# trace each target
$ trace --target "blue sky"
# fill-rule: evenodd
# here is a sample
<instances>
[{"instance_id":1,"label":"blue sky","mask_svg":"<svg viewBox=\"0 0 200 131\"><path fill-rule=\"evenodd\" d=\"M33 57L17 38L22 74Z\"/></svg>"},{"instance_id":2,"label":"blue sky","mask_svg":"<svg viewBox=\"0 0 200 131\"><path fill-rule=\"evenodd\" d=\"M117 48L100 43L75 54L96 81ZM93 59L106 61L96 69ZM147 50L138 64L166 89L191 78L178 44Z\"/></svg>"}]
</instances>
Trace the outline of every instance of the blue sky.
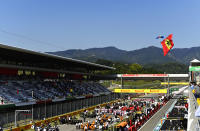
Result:
<instances>
[{"instance_id":1,"label":"blue sky","mask_svg":"<svg viewBox=\"0 0 200 131\"><path fill-rule=\"evenodd\" d=\"M174 38L175 48L184 48L200 46L200 1L198 0L0 0L0 42L7 45L19 47L37 51L54 51L72 49L84 49L94 47L114 46L121 49L132 50L150 46L154 46L161 47L160 40L156 40L155 37L160 34L166 36L171 33L174 34Z\"/></svg>"}]
</instances>

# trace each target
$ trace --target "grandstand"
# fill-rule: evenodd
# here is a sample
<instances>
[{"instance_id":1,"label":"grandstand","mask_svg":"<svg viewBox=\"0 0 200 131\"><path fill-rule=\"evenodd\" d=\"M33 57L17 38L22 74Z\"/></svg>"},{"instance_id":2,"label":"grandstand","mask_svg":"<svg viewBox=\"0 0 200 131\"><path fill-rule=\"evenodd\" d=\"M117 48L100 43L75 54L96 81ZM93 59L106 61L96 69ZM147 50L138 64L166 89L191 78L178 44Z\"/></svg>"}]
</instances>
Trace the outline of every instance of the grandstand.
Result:
<instances>
[{"instance_id":1,"label":"grandstand","mask_svg":"<svg viewBox=\"0 0 200 131\"><path fill-rule=\"evenodd\" d=\"M8 103L12 103L16 104L24 102L35 102L38 100L48 100L50 99L54 101L54 100L61 99L69 97L77 97L88 95L99 95L103 93L110 93L110 91L106 88L99 84L94 82L85 82L81 83L74 81L44 81L40 80L42 81L14 81L2 82L0 88L0 92L1 92L0 96L2 100L3 99L5 104ZM36 92L33 94L33 98L32 96L32 92ZM15 94L17 93L18 95Z\"/></svg>"},{"instance_id":2,"label":"grandstand","mask_svg":"<svg viewBox=\"0 0 200 131\"><path fill-rule=\"evenodd\" d=\"M57 56L14 47L4 45L0 45L0 113L0 126L6 128L11 127L15 120L15 110L31 110L32 116L28 116L21 113L17 114L17 121L26 120L26 119L31 120L39 120L50 117L62 114L86 107L99 104L113 100L119 97L119 95L111 92L105 87L98 83L98 81L94 81L95 80L95 76L94 72L100 70L114 70L114 68L106 66L83 61L74 59ZM92 78L93 81L90 80Z\"/></svg>"}]
</instances>

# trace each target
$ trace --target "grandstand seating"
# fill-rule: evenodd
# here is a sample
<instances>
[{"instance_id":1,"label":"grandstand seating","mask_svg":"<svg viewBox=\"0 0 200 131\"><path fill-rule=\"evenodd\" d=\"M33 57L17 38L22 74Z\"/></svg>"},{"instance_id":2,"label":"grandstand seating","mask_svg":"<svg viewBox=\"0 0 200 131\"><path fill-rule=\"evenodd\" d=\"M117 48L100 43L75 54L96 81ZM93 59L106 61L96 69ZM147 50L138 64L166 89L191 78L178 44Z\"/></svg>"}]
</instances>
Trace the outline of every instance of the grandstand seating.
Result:
<instances>
[{"instance_id":1,"label":"grandstand seating","mask_svg":"<svg viewBox=\"0 0 200 131\"><path fill-rule=\"evenodd\" d=\"M62 98L72 97L76 97L90 95L95 95L103 93L108 93L110 92L107 88L103 86L98 83L92 82L81 82L77 81L61 80L50 81L40 80L23 81L15 80L10 80L8 81L1 81L0 84L0 97L4 99L4 103L18 103L34 101L41 100L47 100L51 99L52 100ZM34 94L32 99L32 90Z\"/></svg>"}]
</instances>

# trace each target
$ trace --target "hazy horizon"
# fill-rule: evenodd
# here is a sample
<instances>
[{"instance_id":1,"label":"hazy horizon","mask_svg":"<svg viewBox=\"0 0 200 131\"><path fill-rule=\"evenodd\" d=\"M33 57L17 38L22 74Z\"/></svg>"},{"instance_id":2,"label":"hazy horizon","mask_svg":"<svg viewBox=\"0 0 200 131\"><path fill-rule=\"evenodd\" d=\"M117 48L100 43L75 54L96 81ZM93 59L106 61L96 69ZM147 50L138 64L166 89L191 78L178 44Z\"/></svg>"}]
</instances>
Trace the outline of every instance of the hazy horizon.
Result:
<instances>
[{"instance_id":1,"label":"hazy horizon","mask_svg":"<svg viewBox=\"0 0 200 131\"><path fill-rule=\"evenodd\" d=\"M162 49L162 47L151 45L150 45L146 47L142 47L137 49L128 50L119 48L115 46L109 46L99 47L101 46L97 47L92 47L83 49L77 48L63 50L51 51L54 52L60 51L73 50L85 50L89 49L102 48L113 47L121 50L130 51L139 50L145 48L152 47L156 47ZM195 47L181 48L174 48L171 50L178 49L188 49L193 48L200 47L200 46L195 46ZM48 52L52 52L50 51L45 51Z\"/></svg>"}]
</instances>

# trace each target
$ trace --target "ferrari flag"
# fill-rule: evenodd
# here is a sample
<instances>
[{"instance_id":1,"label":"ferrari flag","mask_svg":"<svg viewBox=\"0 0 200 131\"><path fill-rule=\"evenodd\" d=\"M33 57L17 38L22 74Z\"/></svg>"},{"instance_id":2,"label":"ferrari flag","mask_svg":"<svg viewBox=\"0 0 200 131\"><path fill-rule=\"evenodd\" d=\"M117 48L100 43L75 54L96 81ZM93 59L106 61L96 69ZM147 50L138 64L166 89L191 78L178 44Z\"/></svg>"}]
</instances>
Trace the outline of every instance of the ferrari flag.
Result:
<instances>
[{"instance_id":1,"label":"ferrari flag","mask_svg":"<svg viewBox=\"0 0 200 131\"><path fill-rule=\"evenodd\" d=\"M173 41L172 40L172 34L171 34L166 38L161 42L161 43L163 47L164 56L166 56L169 51L171 50L174 45Z\"/></svg>"}]
</instances>

